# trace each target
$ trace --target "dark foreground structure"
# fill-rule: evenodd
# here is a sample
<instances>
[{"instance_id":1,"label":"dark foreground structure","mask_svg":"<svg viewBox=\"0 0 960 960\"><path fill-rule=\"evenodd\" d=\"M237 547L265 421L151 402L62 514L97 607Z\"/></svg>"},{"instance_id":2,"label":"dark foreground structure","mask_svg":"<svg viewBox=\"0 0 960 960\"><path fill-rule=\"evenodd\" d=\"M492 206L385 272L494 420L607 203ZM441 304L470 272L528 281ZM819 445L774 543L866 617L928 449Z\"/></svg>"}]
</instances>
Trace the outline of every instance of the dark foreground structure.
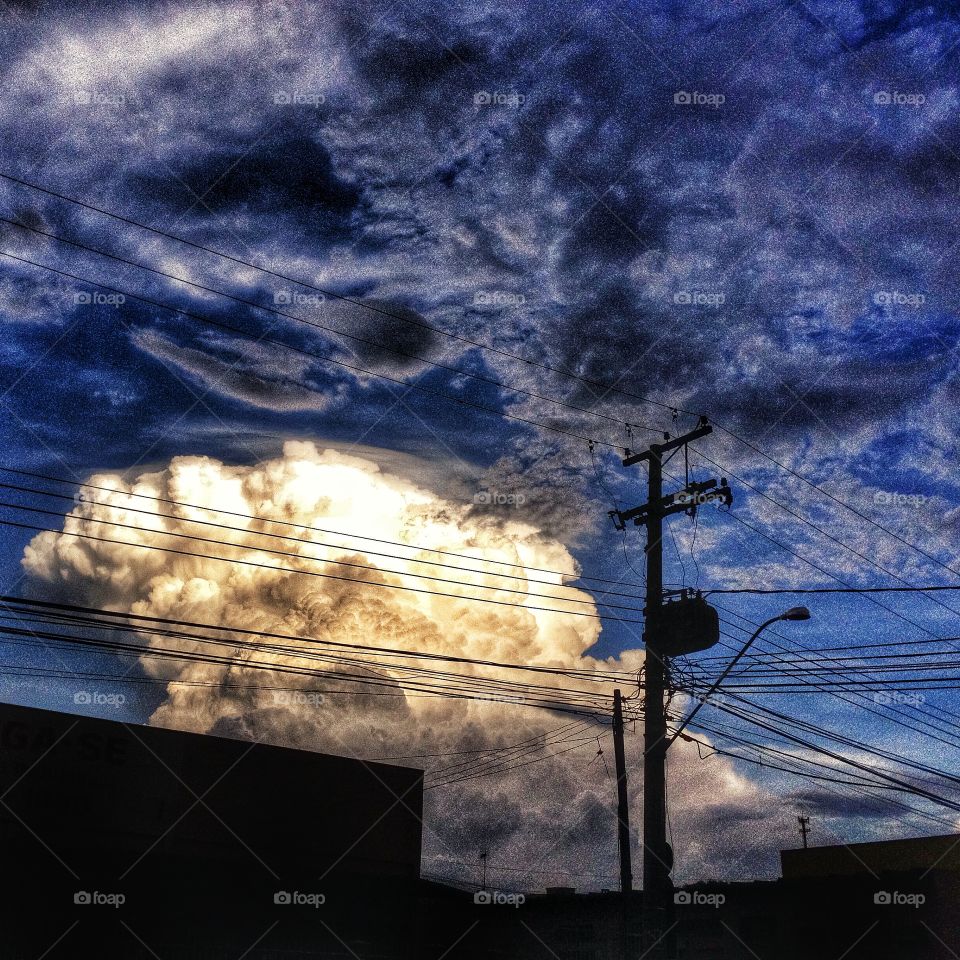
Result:
<instances>
[{"instance_id":1,"label":"dark foreground structure","mask_svg":"<svg viewBox=\"0 0 960 960\"><path fill-rule=\"evenodd\" d=\"M464 889L420 879L422 771L407 768L0 704L0 959L5 960L113 960L350 960L640 960L948 960L960 954L960 835L783 851L781 880L749 883L704 883L678 890L663 939L652 950L641 926L642 895L554 888L542 894Z\"/></svg>"},{"instance_id":2,"label":"dark foreground structure","mask_svg":"<svg viewBox=\"0 0 960 960\"><path fill-rule=\"evenodd\" d=\"M616 892L578 894L569 888L556 888L543 895L527 896L523 905L503 914L500 930L487 930L490 940L485 955L518 960L624 960L842 960L955 960L960 954L960 835L950 835L782 851L782 878L774 881L700 883L677 890L664 937L655 945L644 938L641 922L643 893L624 898Z\"/></svg>"},{"instance_id":3,"label":"dark foreground structure","mask_svg":"<svg viewBox=\"0 0 960 960\"><path fill-rule=\"evenodd\" d=\"M421 843L422 775L420 770L0 704L0 856L4 871L0 904L0 955L6 960L70 957L191 959L319 956L410 957L420 955L416 925Z\"/></svg>"}]
</instances>

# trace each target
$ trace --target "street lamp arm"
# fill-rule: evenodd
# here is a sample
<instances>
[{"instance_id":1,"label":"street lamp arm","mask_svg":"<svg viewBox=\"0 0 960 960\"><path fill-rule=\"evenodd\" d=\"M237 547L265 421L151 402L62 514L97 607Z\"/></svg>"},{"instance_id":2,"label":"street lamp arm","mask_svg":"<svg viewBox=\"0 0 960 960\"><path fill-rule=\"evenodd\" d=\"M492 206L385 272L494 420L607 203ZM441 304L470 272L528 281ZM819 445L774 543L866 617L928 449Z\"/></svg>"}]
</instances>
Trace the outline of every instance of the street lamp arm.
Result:
<instances>
[{"instance_id":1,"label":"street lamp arm","mask_svg":"<svg viewBox=\"0 0 960 960\"><path fill-rule=\"evenodd\" d=\"M727 666L693 710L674 732L667 742L667 748L676 740L722 683L759 636L768 626L784 618L782 614L765 621L759 627Z\"/></svg>"}]
</instances>

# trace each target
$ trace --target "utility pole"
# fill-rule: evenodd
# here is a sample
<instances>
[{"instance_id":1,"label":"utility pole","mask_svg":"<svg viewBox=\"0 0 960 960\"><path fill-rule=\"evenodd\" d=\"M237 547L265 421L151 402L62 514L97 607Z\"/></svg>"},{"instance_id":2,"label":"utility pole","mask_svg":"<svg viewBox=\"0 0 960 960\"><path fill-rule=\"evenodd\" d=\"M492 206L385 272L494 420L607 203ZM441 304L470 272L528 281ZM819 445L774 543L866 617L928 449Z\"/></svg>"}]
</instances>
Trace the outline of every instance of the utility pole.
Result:
<instances>
[{"instance_id":1,"label":"utility pole","mask_svg":"<svg viewBox=\"0 0 960 960\"><path fill-rule=\"evenodd\" d=\"M644 939L648 950L665 935L667 914L672 902L672 852L666 837L665 773L667 731L664 698L667 676L667 659L661 650L661 622L664 596L662 543L663 521L667 516L680 512L692 513L701 504L717 500L730 504L733 495L724 479L718 488L716 480L696 483L687 482L683 490L665 497L662 492L664 455L711 433L712 427L704 416L696 429L674 439L665 433L663 442L651 445L645 452L633 454L628 450L622 465L630 466L643 461L648 463L648 495L646 504L623 512L616 510L609 512L617 529L623 530L628 520L646 527L647 580L644 640L646 649L644 707L644 734L643 903Z\"/></svg>"},{"instance_id":2,"label":"utility pole","mask_svg":"<svg viewBox=\"0 0 960 960\"><path fill-rule=\"evenodd\" d=\"M799 815L797 819L800 826L800 830L802 838L803 849L808 849L808 836L810 819L809 816L803 815Z\"/></svg>"},{"instance_id":3,"label":"utility pole","mask_svg":"<svg viewBox=\"0 0 960 960\"><path fill-rule=\"evenodd\" d=\"M629 809L623 735L624 731L621 691L615 688L614 693L613 720L613 733L618 795L618 837L620 868L620 883L621 893L628 894L632 891L632 872L629 821Z\"/></svg>"}]
</instances>

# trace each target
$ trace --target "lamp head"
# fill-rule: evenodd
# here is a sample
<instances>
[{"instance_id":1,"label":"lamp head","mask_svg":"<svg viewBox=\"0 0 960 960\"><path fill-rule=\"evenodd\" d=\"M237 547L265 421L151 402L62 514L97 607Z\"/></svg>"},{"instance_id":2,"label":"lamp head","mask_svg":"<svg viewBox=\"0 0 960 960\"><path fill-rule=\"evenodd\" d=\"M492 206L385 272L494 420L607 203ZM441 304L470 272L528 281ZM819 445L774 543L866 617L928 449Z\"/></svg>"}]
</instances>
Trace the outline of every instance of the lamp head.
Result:
<instances>
[{"instance_id":1,"label":"lamp head","mask_svg":"<svg viewBox=\"0 0 960 960\"><path fill-rule=\"evenodd\" d=\"M781 615L780 619L785 620L791 620L795 621L808 620L812 617L808 608L804 606L798 606L788 610Z\"/></svg>"}]
</instances>

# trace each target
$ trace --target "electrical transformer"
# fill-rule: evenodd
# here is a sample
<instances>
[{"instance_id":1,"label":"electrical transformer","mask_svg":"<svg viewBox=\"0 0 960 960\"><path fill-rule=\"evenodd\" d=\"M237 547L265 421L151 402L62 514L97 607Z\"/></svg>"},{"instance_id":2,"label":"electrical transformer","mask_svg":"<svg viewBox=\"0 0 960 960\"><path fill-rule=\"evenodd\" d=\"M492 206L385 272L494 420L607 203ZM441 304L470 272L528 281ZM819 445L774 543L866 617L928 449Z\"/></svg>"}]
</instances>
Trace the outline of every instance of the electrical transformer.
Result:
<instances>
[{"instance_id":1,"label":"electrical transformer","mask_svg":"<svg viewBox=\"0 0 960 960\"><path fill-rule=\"evenodd\" d=\"M659 610L656 648L662 655L670 657L683 656L708 649L719 642L719 614L701 594L683 596L662 606Z\"/></svg>"}]
</instances>

